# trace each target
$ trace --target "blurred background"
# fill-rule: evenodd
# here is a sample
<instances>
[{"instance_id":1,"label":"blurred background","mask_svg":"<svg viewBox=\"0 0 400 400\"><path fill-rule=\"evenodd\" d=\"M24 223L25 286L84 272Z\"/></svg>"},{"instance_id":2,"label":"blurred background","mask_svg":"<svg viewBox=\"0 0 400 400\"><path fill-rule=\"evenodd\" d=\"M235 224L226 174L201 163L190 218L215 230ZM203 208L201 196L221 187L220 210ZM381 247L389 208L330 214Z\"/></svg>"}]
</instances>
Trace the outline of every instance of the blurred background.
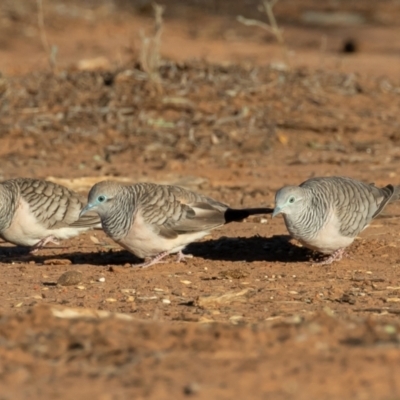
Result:
<instances>
[{"instance_id":1,"label":"blurred background","mask_svg":"<svg viewBox=\"0 0 400 400\"><path fill-rule=\"evenodd\" d=\"M251 175L262 189L260 199L273 193L282 183L301 180L314 174L350 174L369 181L369 166L376 164L394 174L394 166L400 157L400 135L398 117L400 85L400 0L237 0L165 0L159 4L144 0L2 0L0 5L0 135L2 139L0 177L27 175L48 177L62 161L62 176L127 175L134 179L155 179L156 173L200 176L226 185L229 180L248 182ZM262 179L264 174L274 174L277 178L267 189ZM384 183L385 176L380 173L376 177ZM218 181L215 172L217 168L222 174Z\"/></svg>"},{"instance_id":2,"label":"blurred background","mask_svg":"<svg viewBox=\"0 0 400 400\"><path fill-rule=\"evenodd\" d=\"M164 5L161 53L163 57L177 61L195 58L216 62L288 63L292 66L308 66L364 72L371 74L389 74L393 76L399 74L400 38L400 2L396 0L278 0L272 8L278 25L282 30L287 53L284 57L276 36L264 27L248 25L238 21L238 16L269 24L267 13L259 0L226 1L222 0L165 0L159 3ZM82 68L108 68L112 65L121 65L137 57L141 47L140 31L152 29L154 18L154 11L151 2L146 0L2 0L0 4L0 70L8 75L48 66L49 51L58 67L76 65Z\"/></svg>"}]
</instances>

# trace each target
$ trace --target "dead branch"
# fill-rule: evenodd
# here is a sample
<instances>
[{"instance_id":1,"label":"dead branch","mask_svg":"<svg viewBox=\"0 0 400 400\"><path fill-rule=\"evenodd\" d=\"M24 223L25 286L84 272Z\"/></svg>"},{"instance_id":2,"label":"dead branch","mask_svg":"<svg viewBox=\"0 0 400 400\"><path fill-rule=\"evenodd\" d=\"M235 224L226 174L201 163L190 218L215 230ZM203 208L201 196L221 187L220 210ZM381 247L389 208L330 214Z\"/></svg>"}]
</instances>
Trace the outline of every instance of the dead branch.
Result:
<instances>
[{"instance_id":1,"label":"dead branch","mask_svg":"<svg viewBox=\"0 0 400 400\"><path fill-rule=\"evenodd\" d=\"M268 19L268 23L257 20L251 19L246 18L241 15L237 16L237 21L247 26L256 26L265 30L274 36L282 49L286 64L289 65L288 51L286 45L283 33L283 29L279 28L278 24L274 15L273 8L279 0L262 0L261 4L264 11Z\"/></svg>"},{"instance_id":2,"label":"dead branch","mask_svg":"<svg viewBox=\"0 0 400 400\"><path fill-rule=\"evenodd\" d=\"M154 84L158 92L162 91L161 83L162 81L159 72L161 61L160 53L161 37L163 25L163 18L162 18L165 8L164 6L154 3L153 5L155 20L153 37L147 37L142 30L140 33L141 38L140 61L143 71L147 73L150 82Z\"/></svg>"},{"instance_id":3,"label":"dead branch","mask_svg":"<svg viewBox=\"0 0 400 400\"><path fill-rule=\"evenodd\" d=\"M265 12L266 12L270 25L275 36L277 40L280 44L284 46L285 44L284 38L283 35L283 30L279 28L275 17L273 12L273 8L275 4L276 4L278 0L263 0L262 4Z\"/></svg>"},{"instance_id":4,"label":"dead branch","mask_svg":"<svg viewBox=\"0 0 400 400\"><path fill-rule=\"evenodd\" d=\"M37 0L38 18L38 24L40 35L41 42L44 50L48 56L50 66L53 72L56 68L57 46L50 46L48 40L45 27L44 19L43 4L43 0Z\"/></svg>"}]
</instances>

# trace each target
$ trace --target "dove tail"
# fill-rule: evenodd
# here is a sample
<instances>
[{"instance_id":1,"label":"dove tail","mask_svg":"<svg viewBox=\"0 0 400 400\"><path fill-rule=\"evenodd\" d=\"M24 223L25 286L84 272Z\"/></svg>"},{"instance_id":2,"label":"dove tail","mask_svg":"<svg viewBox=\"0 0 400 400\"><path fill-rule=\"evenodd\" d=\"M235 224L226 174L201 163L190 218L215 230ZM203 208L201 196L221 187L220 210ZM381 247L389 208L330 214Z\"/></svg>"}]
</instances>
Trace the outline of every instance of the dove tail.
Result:
<instances>
[{"instance_id":1,"label":"dove tail","mask_svg":"<svg viewBox=\"0 0 400 400\"><path fill-rule=\"evenodd\" d=\"M273 210L273 208L260 208L238 209L234 209L228 208L225 212L224 217L225 215L225 221L226 223L235 222L239 222L248 217L252 215L265 214L272 214Z\"/></svg>"},{"instance_id":2,"label":"dove tail","mask_svg":"<svg viewBox=\"0 0 400 400\"><path fill-rule=\"evenodd\" d=\"M393 186L394 192L393 190L393 195L391 201L392 202L396 201L400 199L400 186Z\"/></svg>"}]
</instances>

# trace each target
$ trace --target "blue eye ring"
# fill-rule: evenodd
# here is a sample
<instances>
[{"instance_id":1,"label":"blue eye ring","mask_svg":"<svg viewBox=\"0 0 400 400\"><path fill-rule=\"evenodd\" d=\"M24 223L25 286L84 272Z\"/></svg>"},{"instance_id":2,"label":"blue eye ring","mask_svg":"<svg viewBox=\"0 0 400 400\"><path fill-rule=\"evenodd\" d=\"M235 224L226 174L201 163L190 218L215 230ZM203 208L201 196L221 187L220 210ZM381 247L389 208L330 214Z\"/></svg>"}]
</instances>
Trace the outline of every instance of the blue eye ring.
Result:
<instances>
[{"instance_id":1,"label":"blue eye ring","mask_svg":"<svg viewBox=\"0 0 400 400\"><path fill-rule=\"evenodd\" d=\"M97 201L101 203L105 201L106 199L106 197L102 195L100 195L99 197L98 195Z\"/></svg>"},{"instance_id":2,"label":"blue eye ring","mask_svg":"<svg viewBox=\"0 0 400 400\"><path fill-rule=\"evenodd\" d=\"M295 202L295 198L293 197L292 196L289 200L289 204L290 202L291 204Z\"/></svg>"}]
</instances>

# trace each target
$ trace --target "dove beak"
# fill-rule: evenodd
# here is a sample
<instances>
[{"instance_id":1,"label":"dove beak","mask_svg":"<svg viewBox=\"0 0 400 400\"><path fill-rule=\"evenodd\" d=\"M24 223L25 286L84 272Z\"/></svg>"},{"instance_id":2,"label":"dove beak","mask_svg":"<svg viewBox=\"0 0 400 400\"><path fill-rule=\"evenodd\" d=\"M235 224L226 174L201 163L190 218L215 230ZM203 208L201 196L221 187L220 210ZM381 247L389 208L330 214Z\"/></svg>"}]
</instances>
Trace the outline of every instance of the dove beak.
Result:
<instances>
[{"instance_id":1,"label":"dove beak","mask_svg":"<svg viewBox=\"0 0 400 400\"><path fill-rule=\"evenodd\" d=\"M89 203L81 210L81 211L79 215L80 218L93 208L93 204Z\"/></svg>"},{"instance_id":2,"label":"dove beak","mask_svg":"<svg viewBox=\"0 0 400 400\"><path fill-rule=\"evenodd\" d=\"M282 209L281 208L276 206L274 209L273 213L272 214L272 218L274 218L274 217L282 212Z\"/></svg>"}]
</instances>

